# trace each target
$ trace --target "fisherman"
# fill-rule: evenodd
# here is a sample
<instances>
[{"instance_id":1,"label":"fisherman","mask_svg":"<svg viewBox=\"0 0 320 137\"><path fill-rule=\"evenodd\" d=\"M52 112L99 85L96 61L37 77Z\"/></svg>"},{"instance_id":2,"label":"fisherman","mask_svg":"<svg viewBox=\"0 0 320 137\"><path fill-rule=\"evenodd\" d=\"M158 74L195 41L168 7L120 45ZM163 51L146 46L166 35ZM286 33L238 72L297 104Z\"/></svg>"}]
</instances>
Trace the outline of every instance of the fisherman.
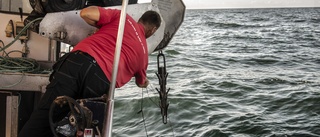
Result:
<instances>
[{"instance_id":1,"label":"fisherman","mask_svg":"<svg viewBox=\"0 0 320 137\"><path fill-rule=\"evenodd\" d=\"M112 74L113 62L121 10L112 9L105 9L101 7L91 6L81 10L80 15L87 23L98 28L97 32L78 43L71 52L66 54L57 61L53 66L53 71L49 79L50 83L47 85L45 93L41 99L38 106L20 132L18 137L49 137L53 135L50 129L49 120L49 111L51 103L59 96L68 96L75 99L99 97L108 92ZM155 33L161 23L160 15L154 11L146 11L137 22L129 15L126 16L125 27L116 83L117 88L121 87L125 84L130 81L132 77L135 77L135 82L138 87L145 88L149 83L146 75L146 71L148 64L148 49L146 39ZM67 116L67 112L60 112Z\"/></svg>"}]
</instances>

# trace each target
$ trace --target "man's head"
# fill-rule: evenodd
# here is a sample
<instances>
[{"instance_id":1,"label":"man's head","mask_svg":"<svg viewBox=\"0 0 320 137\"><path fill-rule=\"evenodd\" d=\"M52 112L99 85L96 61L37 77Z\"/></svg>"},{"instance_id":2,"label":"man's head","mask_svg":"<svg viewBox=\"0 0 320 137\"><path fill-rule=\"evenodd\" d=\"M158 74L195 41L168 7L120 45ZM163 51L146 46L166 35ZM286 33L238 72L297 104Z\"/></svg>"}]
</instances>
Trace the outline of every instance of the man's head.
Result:
<instances>
[{"instance_id":1,"label":"man's head","mask_svg":"<svg viewBox=\"0 0 320 137\"><path fill-rule=\"evenodd\" d=\"M146 38L147 38L154 34L156 31L160 26L161 22L161 18L159 14L157 12L153 11L150 10L150 11L145 12L140 18L138 21L140 23L144 25L145 33Z\"/></svg>"}]
</instances>

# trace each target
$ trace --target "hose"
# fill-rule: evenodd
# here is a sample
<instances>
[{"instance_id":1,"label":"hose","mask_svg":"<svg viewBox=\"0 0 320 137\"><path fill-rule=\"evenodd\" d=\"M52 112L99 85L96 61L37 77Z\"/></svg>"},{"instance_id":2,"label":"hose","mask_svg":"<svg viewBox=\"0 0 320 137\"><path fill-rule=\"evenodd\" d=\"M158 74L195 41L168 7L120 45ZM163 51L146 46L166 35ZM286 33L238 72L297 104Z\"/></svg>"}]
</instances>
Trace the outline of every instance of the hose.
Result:
<instances>
[{"instance_id":1,"label":"hose","mask_svg":"<svg viewBox=\"0 0 320 137\"><path fill-rule=\"evenodd\" d=\"M11 46L14 42L16 42L23 33L25 31L35 22L44 18L38 18L28 23L19 33L14 39L14 40L7 45L0 49L0 52L4 51L6 49Z\"/></svg>"},{"instance_id":2,"label":"hose","mask_svg":"<svg viewBox=\"0 0 320 137\"><path fill-rule=\"evenodd\" d=\"M40 71L40 66L36 61L36 60L28 58L18 58L4 57L0 57L0 73L7 72L20 72L31 73L35 73Z\"/></svg>"},{"instance_id":3,"label":"hose","mask_svg":"<svg viewBox=\"0 0 320 137\"><path fill-rule=\"evenodd\" d=\"M2 42L3 47L0 46L0 52L4 51L3 52L3 56L0 57L0 73L8 72L12 72L31 73L50 73L50 71L44 71L40 69L40 66L35 59L19 57L14 57L16 58L9 57L9 54L15 52L22 52L20 51L14 50L7 53L5 50L6 49L12 45L13 43L17 41L24 31L25 31L35 22L44 18L38 18L28 23L19 33L14 39L13 41L6 45L0 40L1 44Z\"/></svg>"}]
</instances>

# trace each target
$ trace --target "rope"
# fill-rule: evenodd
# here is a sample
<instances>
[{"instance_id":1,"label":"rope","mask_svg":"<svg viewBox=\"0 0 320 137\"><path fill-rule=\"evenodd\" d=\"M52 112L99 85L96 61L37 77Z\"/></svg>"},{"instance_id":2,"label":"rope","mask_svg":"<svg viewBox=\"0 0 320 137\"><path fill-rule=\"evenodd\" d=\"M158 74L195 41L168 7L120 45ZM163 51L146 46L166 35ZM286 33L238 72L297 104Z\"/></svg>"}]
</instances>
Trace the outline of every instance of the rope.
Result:
<instances>
[{"instance_id":1,"label":"rope","mask_svg":"<svg viewBox=\"0 0 320 137\"><path fill-rule=\"evenodd\" d=\"M137 113L140 113L141 111L142 116L145 129L146 135L148 137L148 133L146 124L144 115L143 110L143 89L142 87L142 92L141 105L141 110Z\"/></svg>"},{"instance_id":2,"label":"rope","mask_svg":"<svg viewBox=\"0 0 320 137\"><path fill-rule=\"evenodd\" d=\"M5 46L4 42L1 40L0 41L3 47ZM4 50L2 56L4 56L4 54L8 55ZM1 46L0 48L2 48Z\"/></svg>"},{"instance_id":3,"label":"rope","mask_svg":"<svg viewBox=\"0 0 320 137\"><path fill-rule=\"evenodd\" d=\"M19 33L14 39L14 40L7 45L0 49L0 52L4 51L6 49L11 46L14 42L16 42L19 38L24 32L25 31L35 22L44 19L42 18L38 18L28 23Z\"/></svg>"},{"instance_id":4,"label":"rope","mask_svg":"<svg viewBox=\"0 0 320 137\"><path fill-rule=\"evenodd\" d=\"M6 49L12 45L13 45L13 43L17 41L22 34L35 22L40 20L43 18L38 18L28 23L10 43L6 45L4 43L1 39L0 42L3 45L1 46L0 47L0 52L4 52L2 54L2 56L0 56L0 73L11 73L18 72L23 73L21 78L16 82L12 84L4 86L1 86L0 88L8 88L13 87L17 85L22 82L24 75L24 73L35 73L39 74L40 73L47 74L51 72L47 70L41 70L40 72L40 66L35 59L28 58L16 57L15 58L9 57L9 54L16 52L23 53L22 51L17 50L13 50L9 52L6 52L5 49Z\"/></svg>"},{"instance_id":5,"label":"rope","mask_svg":"<svg viewBox=\"0 0 320 137\"><path fill-rule=\"evenodd\" d=\"M168 116L169 124L171 128L173 136L174 137L175 137L175 134L173 126L170 119L169 114Z\"/></svg>"},{"instance_id":6,"label":"rope","mask_svg":"<svg viewBox=\"0 0 320 137\"><path fill-rule=\"evenodd\" d=\"M2 57L0 57L0 73L7 72L12 72L31 73L50 73L47 71L40 71L40 66L35 59L28 58L14 57L16 58L9 57L9 54L16 52L23 53L23 52L18 50L14 50L9 52L7 52L4 50L11 46L14 42L16 42L23 33L35 22L44 19L42 18L38 18L28 23L19 33L15 38L13 38L15 39L8 44L6 46L2 40L0 40L2 46L0 46L0 52L4 51L3 52Z\"/></svg>"},{"instance_id":7,"label":"rope","mask_svg":"<svg viewBox=\"0 0 320 137\"><path fill-rule=\"evenodd\" d=\"M7 57L0 57L0 73L7 72L13 72L30 73L35 73L40 71L40 66L37 62L36 60L28 58L23 58L19 57L15 58Z\"/></svg>"},{"instance_id":8,"label":"rope","mask_svg":"<svg viewBox=\"0 0 320 137\"><path fill-rule=\"evenodd\" d=\"M158 105L154 100L153 101L149 95L148 90L149 89L146 89L147 94L150 101L158 107L160 107L160 105ZM150 86L152 86L151 89L155 89L155 88L152 83L151 85L150 83Z\"/></svg>"},{"instance_id":9,"label":"rope","mask_svg":"<svg viewBox=\"0 0 320 137\"><path fill-rule=\"evenodd\" d=\"M142 92L141 105L141 109L138 113L138 114L141 113L142 115L142 117L145 129L146 135L148 137L148 133L145 119L143 111L143 90L142 88ZM160 106L155 102L155 101L150 98L149 94L148 90L149 91L147 87L146 90L146 91L149 99L152 103L158 107ZM173 137L175 137L174 127L173 126L170 120L169 116L168 116L170 128L171 128ZM151 89L155 89L154 87L151 83L150 86L152 86ZM161 120L162 119L158 120L161 121ZM153 91L156 92L155 90Z\"/></svg>"}]
</instances>

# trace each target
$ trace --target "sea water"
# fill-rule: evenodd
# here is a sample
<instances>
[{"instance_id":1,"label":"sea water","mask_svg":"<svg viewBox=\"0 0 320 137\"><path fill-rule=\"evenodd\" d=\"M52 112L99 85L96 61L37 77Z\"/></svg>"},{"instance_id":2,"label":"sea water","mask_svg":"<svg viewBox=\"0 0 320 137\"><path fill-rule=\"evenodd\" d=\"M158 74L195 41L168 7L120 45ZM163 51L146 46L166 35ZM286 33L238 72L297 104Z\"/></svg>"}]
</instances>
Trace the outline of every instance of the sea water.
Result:
<instances>
[{"instance_id":1,"label":"sea water","mask_svg":"<svg viewBox=\"0 0 320 137\"><path fill-rule=\"evenodd\" d=\"M170 103L168 113L168 123L163 125L159 105L159 96L155 88L159 88L158 79L156 75L157 69L157 52L153 53L149 60L148 77L151 84L146 90L135 87L134 79L127 85L115 92L115 105L113 131L113 135L126 137L133 136L152 136L208 137L320 137L320 131L320 8L285 8L283 9L217 9L187 10L184 21L168 47L164 51L168 75L167 80L167 88L170 88L168 99Z\"/></svg>"}]
</instances>

